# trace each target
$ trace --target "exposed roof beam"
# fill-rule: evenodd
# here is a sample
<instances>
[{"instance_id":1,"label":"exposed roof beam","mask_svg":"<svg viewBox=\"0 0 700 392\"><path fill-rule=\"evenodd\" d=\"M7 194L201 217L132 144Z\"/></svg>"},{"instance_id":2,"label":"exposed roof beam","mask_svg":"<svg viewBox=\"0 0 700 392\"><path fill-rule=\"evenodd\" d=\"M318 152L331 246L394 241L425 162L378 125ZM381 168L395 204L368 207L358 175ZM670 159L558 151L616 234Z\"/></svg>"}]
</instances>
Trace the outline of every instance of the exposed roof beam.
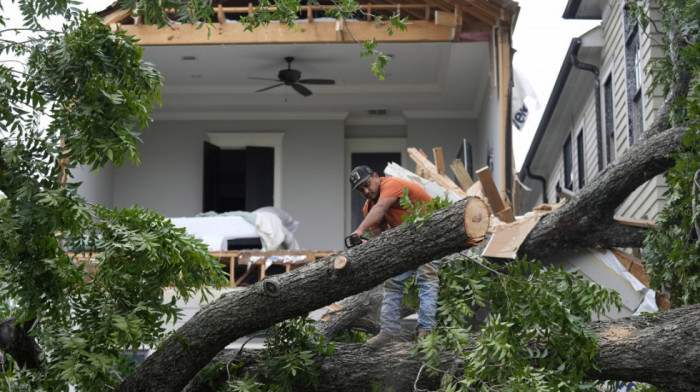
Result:
<instances>
[{"instance_id":1,"label":"exposed roof beam","mask_svg":"<svg viewBox=\"0 0 700 392\"><path fill-rule=\"evenodd\" d=\"M145 46L154 45L194 45L237 44L294 43L322 43L354 42L348 33L342 37L336 37L336 23L326 22L298 23L295 30L291 30L284 25L276 24L271 24L265 29L256 29L251 32L244 30L244 25L237 23L216 24L212 27L210 38L206 26L197 31L197 25L183 24L159 29L155 26L141 25L124 25L118 26L129 34L139 37L139 45ZM413 22L407 31L395 31L392 36L387 35L385 28L373 22L360 21L347 23L348 28L352 29L352 36L361 41L375 39L380 42L446 42L451 41L453 35L451 27L437 26L431 21L418 20Z\"/></svg>"}]
</instances>

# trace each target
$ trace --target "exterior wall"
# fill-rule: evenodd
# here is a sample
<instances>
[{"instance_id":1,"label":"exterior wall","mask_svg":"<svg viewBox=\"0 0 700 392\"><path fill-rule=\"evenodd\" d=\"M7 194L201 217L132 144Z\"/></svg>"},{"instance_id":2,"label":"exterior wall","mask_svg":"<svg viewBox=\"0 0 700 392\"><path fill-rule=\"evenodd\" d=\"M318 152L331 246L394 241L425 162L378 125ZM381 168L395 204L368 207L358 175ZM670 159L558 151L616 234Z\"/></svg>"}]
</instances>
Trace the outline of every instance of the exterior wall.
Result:
<instances>
[{"instance_id":1,"label":"exterior wall","mask_svg":"<svg viewBox=\"0 0 700 392\"><path fill-rule=\"evenodd\" d=\"M231 122L217 121L206 122L196 121L157 121L142 136L144 143L140 147L142 163L140 167L126 166L116 171L114 179L114 205L120 207L128 206L136 203L171 217L192 216L202 211L203 142L208 140L207 132L284 132L282 154L282 191L280 207L301 222L295 236L302 247L310 249L340 249L342 245L343 197L342 191L345 179L345 171L343 167L343 143L344 125L342 120L334 121L248 121Z\"/></svg>"},{"instance_id":2,"label":"exterior wall","mask_svg":"<svg viewBox=\"0 0 700 392\"><path fill-rule=\"evenodd\" d=\"M420 148L430 154L433 147L442 146L446 163L450 163L456 155L463 138L476 140L476 120L457 119L441 120L431 119L409 120L406 125L368 126L345 126L343 119L327 121L157 121L141 135L144 143L140 145L141 166L127 164L121 168L102 172L97 176L85 176L86 182L80 191L91 201L97 201L112 207L124 207L136 204L154 210L168 217L192 216L202 211L203 173L203 142L208 140L207 133L222 132L283 132L282 147L282 180L280 206L301 223L294 235L302 248L322 250L342 249L345 232L344 211L347 175L350 169L346 167L344 150L346 134L356 137L405 137L408 146ZM405 168L414 169L413 163L402 162ZM475 158L475 167L483 163ZM475 152L480 149L473 142Z\"/></svg>"},{"instance_id":3,"label":"exterior wall","mask_svg":"<svg viewBox=\"0 0 700 392\"><path fill-rule=\"evenodd\" d=\"M492 149L492 159L494 166L491 170L494 181L497 186L501 185L500 161L500 147L501 143L500 134L500 121L499 114L500 110L496 88L490 88L486 90L482 106L477 125L479 130L484 130L478 133L477 143L472 143L473 152L475 157L474 164L475 171L486 166L488 150ZM506 190L498 189L502 192Z\"/></svg>"},{"instance_id":4,"label":"exterior wall","mask_svg":"<svg viewBox=\"0 0 700 392\"><path fill-rule=\"evenodd\" d=\"M609 74L612 80L612 90L613 118L615 131L614 148L615 159L625 153L630 147L627 104L627 75L625 67L625 48L623 3L611 0L603 8L602 28L604 41L599 63L601 91L601 121L603 141L604 169L607 165L605 154L605 109L604 84ZM573 145L574 191L578 190L578 177L576 139L579 129L583 128L584 135L585 177L586 185L599 175L594 95L592 89L586 92L573 91L577 88L568 85L559 103L566 103L565 95L585 94L585 104L573 109L570 128L565 130L549 129L550 134L563 131L571 134ZM658 176L648 183L641 186L622 203L615 214L640 219L655 219L663 207L665 198L663 194L667 188L662 175ZM650 72L644 71L642 90L643 121L646 128L654 119L656 111L663 101L660 89L655 90L651 97L646 94L651 88L652 76ZM547 175L547 194L549 201L556 201L555 185L559 181L563 187L563 150L564 136L556 159ZM643 64L648 64L655 58L663 56L663 51L659 44L661 37L657 34L650 38L648 34L642 32L640 36L640 50ZM658 12L653 8L648 10L651 16L658 18ZM572 68L571 73L583 71ZM537 184L534 188L539 191ZM655 28L651 24L649 29Z\"/></svg>"},{"instance_id":5,"label":"exterior wall","mask_svg":"<svg viewBox=\"0 0 700 392\"><path fill-rule=\"evenodd\" d=\"M115 168L111 163L102 168L97 174L89 172L89 168L80 166L72 170L75 182L83 182L78 192L89 201L103 205L109 208L114 207L113 200L113 180Z\"/></svg>"},{"instance_id":6,"label":"exterior wall","mask_svg":"<svg viewBox=\"0 0 700 392\"><path fill-rule=\"evenodd\" d=\"M628 125L627 98L627 76L625 68L625 55L624 16L622 4L616 1L611 1L609 5L603 8L603 25L605 42L603 50L603 58L602 69L612 69L616 151L616 156L620 156L630 147ZM663 206L663 193L667 188L661 175L640 187L627 198L618 209L617 214L634 218L655 219ZM644 128L648 127L655 117L655 112L661 104L663 99L660 89L655 90L652 96L647 95L651 88L652 76L647 67L654 58L663 57L663 49L658 45L662 38L657 34L650 36L648 32L640 32L640 51L645 70L642 83L643 120ZM651 17L658 20L658 6L646 10ZM647 30L654 30L653 24Z\"/></svg>"}]
</instances>

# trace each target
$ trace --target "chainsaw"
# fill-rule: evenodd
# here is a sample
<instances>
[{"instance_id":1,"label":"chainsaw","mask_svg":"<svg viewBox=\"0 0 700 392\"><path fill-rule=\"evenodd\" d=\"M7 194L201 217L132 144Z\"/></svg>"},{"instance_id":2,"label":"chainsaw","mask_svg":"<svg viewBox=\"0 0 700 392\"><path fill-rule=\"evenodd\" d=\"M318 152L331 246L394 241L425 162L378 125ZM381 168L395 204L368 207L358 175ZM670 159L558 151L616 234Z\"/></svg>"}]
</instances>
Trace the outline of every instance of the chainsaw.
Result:
<instances>
[{"instance_id":1,"label":"chainsaw","mask_svg":"<svg viewBox=\"0 0 700 392\"><path fill-rule=\"evenodd\" d=\"M364 235L360 236L356 234L352 234L352 235L345 237L345 247L348 249L361 244L369 240L370 238Z\"/></svg>"}]
</instances>

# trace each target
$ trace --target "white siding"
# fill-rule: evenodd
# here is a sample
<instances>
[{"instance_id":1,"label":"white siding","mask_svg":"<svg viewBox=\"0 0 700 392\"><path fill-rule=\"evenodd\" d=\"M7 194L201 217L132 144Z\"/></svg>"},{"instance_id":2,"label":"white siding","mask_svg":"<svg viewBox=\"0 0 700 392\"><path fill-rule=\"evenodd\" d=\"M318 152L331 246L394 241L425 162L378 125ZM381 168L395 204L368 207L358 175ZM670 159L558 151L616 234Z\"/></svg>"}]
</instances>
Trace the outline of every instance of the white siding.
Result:
<instances>
[{"instance_id":1,"label":"white siding","mask_svg":"<svg viewBox=\"0 0 700 392\"><path fill-rule=\"evenodd\" d=\"M604 8L603 21L604 37L605 41L603 51L603 68L612 66L614 112L616 143L616 156L623 154L629 147L629 140L627 106L627 83L625 67L624 23L623 3L615 1L610 1L608 6ZM641 186L626 199L618 209L617 214L628 217L653 219L657 217L664 201L663 192L667 189L661 175L651 181ZM646 128L653 120L654 113L662 101L661 92L657 90L650 99L646 95L650 88L652 77L645 66L642 90L643 94L644 122ZM663 56L663 51L657 44L662 41L657 34L651 39L647 33L641 33L640 38L640 46L643 64L648 65L652 58ZM652 8L651 17L658 17L658 13ZM648 29L653 30L653 24Z\"/></svg>"}]
</instances>

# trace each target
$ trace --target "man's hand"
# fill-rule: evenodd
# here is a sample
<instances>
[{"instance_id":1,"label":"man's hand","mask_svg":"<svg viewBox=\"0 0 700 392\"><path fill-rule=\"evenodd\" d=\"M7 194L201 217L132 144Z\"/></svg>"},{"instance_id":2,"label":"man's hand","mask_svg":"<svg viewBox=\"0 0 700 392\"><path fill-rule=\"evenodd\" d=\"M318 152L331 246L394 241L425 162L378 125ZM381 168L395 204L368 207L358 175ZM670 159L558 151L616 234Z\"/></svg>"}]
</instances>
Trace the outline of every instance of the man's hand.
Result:
<instances>
[{"instance_id":1,"label":"man's hand","mask_svg":"<svg viewBox=\"0 0 700 392\"><path fill-rule=\"evenodd\" d=\"M378 201L370 210L365 218L355 231L351 234L355 234L359 236L363 235L370 227L375 226L379 226L384 219L384 215L393 204L398 201L398 197L390 196L378 200Z\"/></svg>"}]
</instances>

